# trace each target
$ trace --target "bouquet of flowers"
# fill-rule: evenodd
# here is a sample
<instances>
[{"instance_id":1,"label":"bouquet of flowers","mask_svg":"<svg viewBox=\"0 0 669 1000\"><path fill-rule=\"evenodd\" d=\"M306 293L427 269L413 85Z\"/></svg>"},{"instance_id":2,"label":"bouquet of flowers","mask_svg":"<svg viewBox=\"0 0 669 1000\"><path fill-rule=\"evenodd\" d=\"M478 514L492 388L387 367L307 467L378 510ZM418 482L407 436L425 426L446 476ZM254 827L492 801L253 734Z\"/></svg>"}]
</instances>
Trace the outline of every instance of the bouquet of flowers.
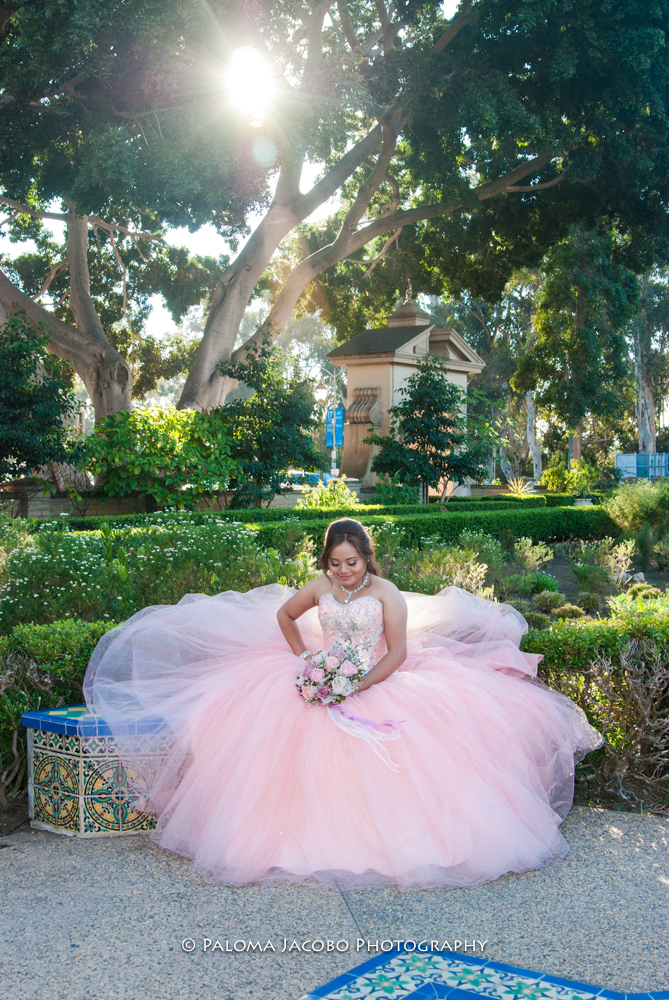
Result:
<instances>
[{"instance_id":1,"label":"bouquet of flowers","mask_svg":"<svg viewBox=\"0 0 669 1000\"><path fill-rule=\"evenodd\" d=\"M353 693L366 674L359 654L355 649L336 646L328 650L320 650L305 657L305 665L296 679L296 685L301 698L308 704L334 705L343 702L348 695Z\"/></svg>"}]
</instances>

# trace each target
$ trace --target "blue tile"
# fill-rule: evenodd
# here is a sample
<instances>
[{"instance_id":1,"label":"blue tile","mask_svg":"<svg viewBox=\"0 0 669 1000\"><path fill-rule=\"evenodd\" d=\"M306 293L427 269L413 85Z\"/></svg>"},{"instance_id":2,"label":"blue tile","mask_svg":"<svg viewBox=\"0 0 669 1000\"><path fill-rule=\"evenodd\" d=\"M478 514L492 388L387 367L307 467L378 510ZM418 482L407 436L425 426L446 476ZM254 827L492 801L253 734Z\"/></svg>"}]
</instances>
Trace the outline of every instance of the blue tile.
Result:
<instances>
[{"instance_id":1,"label":"blue tile","mask_svg":"<svg viewBox=\"0 0 669 1000\"><path fill-rule=\"evenodd\" d=\"M652 998L652 1000L669 1000L669 991L665 991L657 992L657 991L646 995Z\"/></svg>"},{"instance_id":2,"label":"blue tile","mask_svg":"<svg viewBox=\"0 0 669 1000\"><path fill-rule=\"evenodd\" d=\"M113 735L112 731L102 718L89 714L85 705L70 706L65 709L30 711L23 713L21 722L24 727L67 735L75 735L86 737ZM139 723L130 719L126 726L116 726L114 731L120 735L152 734L167 731L165 720L157 718L143 720Z\"/></svg>"},{"instance_id":3,"label":"blue tile","mask_svg":"<svg viewBox=\"0 0 669 1000\"><path fill-rule=\"evenodd\" d=\"M600 990L597 995L598 997L605 998L605 1000L625 1000L626 994L619 992L607 990Z\"/></svg>"},{"instance_id":4,"label":"blue tile","mask_svg":"<svg viewBox=\"0 0 669 1000\"><path fill-rule=\"evenodd\" d=\"M444 992L443 996L448 998L448 1000L473 1000L474 997L477 1000L481 1000L481 995L482 994L460 988L451 988L445 987L448 992Z\"/></svg>"},{"instance_id":5,"label":"blue tile","mask_svg":"<svg viewBox=\"0 0 669 1000\"><path fill-rule=\"evenodd\" d=\"M454 961L456 961L482 968L491 966L493 964L487 959L463 953L444 950L445 951L432 952L442 958L452 957Z\"/></svg>"},{"instance_id":6,"label":"blue tile","mask_svg":"<svg viewBox=\"0 0 669 1000\"><path fill-rule=\"evenodd\" d=\"M406 996L404 1000L440 1000L450 995L453 991L452 987L445 986L444 984L430 983L421 987L416 991ZM472 1000L473 994L468 995L469 1000Z\"/></svg>"},{"instance_id":7,"label":"blue tile","mask_svg":"<svg viewBox=\"0 0 669 1000\"><path fill-rule=\"evenodd\" d=\"M307 995L310 998L318 998L327 997L328 994L344 986L348 983L355 981L358 977L357 970L356 973L345 973L321 987L316 988L313 992Z\"/></svg>"},{"instance_id":8,"label":"blue tile","mask_svg":"<svg viewBox=\"0 0 669 1000\"><path fill-rule=\"evenodd\" d=\"M361 964L351 969L351 974L357 977L364 975L382 965L388 962L402 953L399 948L393 948L392 951L385 952L371 958Z\"/></svg>"}]
</instances>

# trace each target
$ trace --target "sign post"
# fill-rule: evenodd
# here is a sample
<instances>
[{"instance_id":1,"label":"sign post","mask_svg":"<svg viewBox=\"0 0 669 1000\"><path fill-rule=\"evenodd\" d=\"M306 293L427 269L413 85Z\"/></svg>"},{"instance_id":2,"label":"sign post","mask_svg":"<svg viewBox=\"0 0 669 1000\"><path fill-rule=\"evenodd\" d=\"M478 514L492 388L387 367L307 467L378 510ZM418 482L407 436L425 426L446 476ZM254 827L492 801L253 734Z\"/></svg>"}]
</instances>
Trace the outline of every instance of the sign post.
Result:
<instances>
[{"instance_id":1,"label":"sign post","mask_svg":"<svg viewBox=\"0 0 669 1000\"><path fill-rule=\"evenodd\" d=\"M326 412L326 447L331 448L331 467L330 472L333 477L338 477L337 456L337 447L343 446L344 409L340 408L333 409L329 408Z\"/></svg>"}]
</instances>

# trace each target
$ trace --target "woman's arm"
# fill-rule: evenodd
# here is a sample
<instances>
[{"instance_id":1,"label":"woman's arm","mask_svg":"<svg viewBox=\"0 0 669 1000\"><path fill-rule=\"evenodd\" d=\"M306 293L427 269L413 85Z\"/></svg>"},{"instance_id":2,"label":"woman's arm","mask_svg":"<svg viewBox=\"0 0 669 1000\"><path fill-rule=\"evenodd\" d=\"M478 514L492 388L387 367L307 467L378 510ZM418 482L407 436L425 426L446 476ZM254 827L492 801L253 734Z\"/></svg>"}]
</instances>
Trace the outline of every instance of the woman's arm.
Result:
<instances>
[{"instance_id":1,"label":"woman's arm","mask_svg":"<svg viewBox=\"0 0 669 1000\"><path fill-rule=\"evenodd\" d=\"M318 600L323 588L323 582L325 578L321 577L311 581L302 588L281 606L277 614L277 620L280 628L293 653L299 657L307 649L295 620L318 604Z\"/></svg>"},{"instance_id":2,"label":"woman's arm","mask_svg":"<svg viewBox=\"0 0 669 1000\"><path fill-rule=\"evenodd\" d=\"M400 592L393 587L383 601L384 611L385 637L388 651L365 676L355 691L362 691L386 679L405 661L407 653L407 608L406 603Z\"/></svg>"}]
</instances>

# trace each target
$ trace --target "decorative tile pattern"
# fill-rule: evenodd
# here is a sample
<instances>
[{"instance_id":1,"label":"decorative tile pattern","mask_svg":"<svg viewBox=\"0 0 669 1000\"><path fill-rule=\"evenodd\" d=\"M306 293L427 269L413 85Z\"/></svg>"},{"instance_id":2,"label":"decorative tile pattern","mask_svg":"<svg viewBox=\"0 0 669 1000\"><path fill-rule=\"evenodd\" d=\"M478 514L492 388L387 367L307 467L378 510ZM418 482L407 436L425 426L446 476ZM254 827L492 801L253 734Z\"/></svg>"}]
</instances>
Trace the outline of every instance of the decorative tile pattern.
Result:
<instances>
[{"instance_id":1,"label":"decorative tile pattern","mask_svg":"<svg viewBox=\"0 0 669 1000\"><path fill-rule=\"evenodd\" d=\"M158 720L152 728L149 724L134 728L123 738L133 742L133 766L131 771L124 763L114 739L104 722L87 712L86 706L73 706L55 710L24 713L22 722L28 729L29 799L31 821L35 827L82 837L93 837L145 832L155 827L155 817L134 805L136 794L146 788L160 759L169 747L169 739Z\"/></svg>"},{"instance_id":2,"label":"decorative tile pattern","mask_svg":"<svg viewBox=\"0 0 669 1000\"><path fill-rule=\"evenodd\" d=\"M433 952L419 954L401 947L376 957L305 996L300 1000L414 1000L474 1000L478 997L488 997L494 1000L638 1000L669 1000L669 991L659 993L625 994L513 967L481 958L451 953Z\"/></svg>"}]
</instances>

